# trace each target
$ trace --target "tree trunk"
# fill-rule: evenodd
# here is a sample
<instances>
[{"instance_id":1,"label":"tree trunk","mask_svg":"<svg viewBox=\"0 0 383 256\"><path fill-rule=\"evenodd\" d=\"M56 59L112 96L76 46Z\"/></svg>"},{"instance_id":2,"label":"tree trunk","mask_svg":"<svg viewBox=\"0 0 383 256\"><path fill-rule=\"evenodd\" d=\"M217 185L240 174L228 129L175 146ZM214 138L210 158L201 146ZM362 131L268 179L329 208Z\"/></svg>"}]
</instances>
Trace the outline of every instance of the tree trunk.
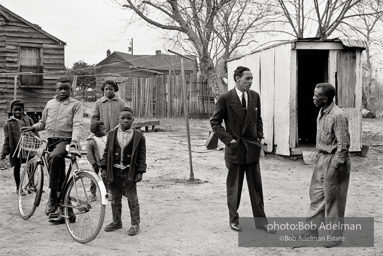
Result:
<instances>
[{"instance_id":1,"label":"tree trunk","mask_svg":"<svg viewBox=\"0 0 383 256\"><path fill-rule=\"evenodd\" d=\"M205 56L200 57L200 65L202 81L203 82L207 83L208 86L211 90L213 94L222 94L224 91L224 89L221 82L218 77L212 60L209 55L205 55Z\"/></svg>"}]
</instances>

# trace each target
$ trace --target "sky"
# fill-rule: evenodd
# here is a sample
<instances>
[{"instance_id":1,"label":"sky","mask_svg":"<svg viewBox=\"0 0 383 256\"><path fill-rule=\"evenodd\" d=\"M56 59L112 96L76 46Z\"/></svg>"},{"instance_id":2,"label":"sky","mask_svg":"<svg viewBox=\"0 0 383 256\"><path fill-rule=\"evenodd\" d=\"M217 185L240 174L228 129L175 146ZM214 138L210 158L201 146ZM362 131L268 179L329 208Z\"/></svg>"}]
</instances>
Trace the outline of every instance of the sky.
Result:
<instances>
[{"instance_id":1,"label":"sky","mask_svg":"<svg viewBox=\"0 0 383 256\"><path fill-rule=\"evenodd\" d=\"M105 58L107 49L114 51L119 51L128 53L128 49L131 38L133 38L133 50L134 54L143 54L154 55L156 50L162 50L164 53L166 49L162 37L162 30L152 28L142 22L127 26L130 16L129 12L121 8L112 0L5 0L0 0L0 4L30 22L39 25L42 29L66 43L65 52L65 64L67 68L71 68L74 62L82 60L90 64L96 64Z\"/></svg>"}]
</instances>

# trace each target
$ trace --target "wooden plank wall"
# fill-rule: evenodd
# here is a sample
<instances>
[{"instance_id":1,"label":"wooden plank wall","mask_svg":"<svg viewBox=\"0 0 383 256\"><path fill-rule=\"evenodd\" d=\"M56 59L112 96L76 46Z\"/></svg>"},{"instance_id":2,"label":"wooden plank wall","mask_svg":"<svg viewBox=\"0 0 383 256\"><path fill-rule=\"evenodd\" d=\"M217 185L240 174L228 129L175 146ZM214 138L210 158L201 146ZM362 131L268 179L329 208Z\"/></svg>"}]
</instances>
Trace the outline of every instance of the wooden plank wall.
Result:
<instances>
[{"instance_id":1,"label":"wooden plank wall","mask_svg":"<svg viewBox=\"0 0 383 256\"><path fill-rule=\"evenodd\" d=\"M1 28L0 41L0 72L7 73L20 72L19 55L19 50L21 46L32 47L36 47L40 48L44 73L48 72L65 71L64 60L64 44L56 41L12 16L8 14L9 20L5 20L1 17L0 24ZM64 75L65 72L53 73L44 75L43 86L36 88L24 88L20 87L20 79L18 79L17 98L25 102L25 108L26 112L42 112L48 100L52 99L55 94L55 82L58 76ZM9 105L14 97L14 76L0 76L0 96L3 100L0 100L0 111L5 111L10 112Z\"/></svg>"},{"instance_id":2,"label":"wooden plank wall","mask_svg":"<svg viewBox=\"0 0 383 256\"><path fill-rule=\"evenodd\" d=\"M268 152L273 152L274 142L274 89L274 78L275 80L274 71L274 52L275 48L271 48L261 52L261 88L262 95L261 100L261 111L263 122L264 140L267 145L266 150Z\"/></svg>"},{"instance_id":3,"label":"wooden plank wall","mask_svg":"<svg viewBox=\"0 0 383 256\"><path fill-rule=\"evenodd\" d=\"M337 106L344 108L350 108L355 107L355 102L356 72L355 73L356 67L356 53L354 50L350 51L344 50L338 52L337 63Z\"/></svg>"},{"instance_id":4,"label":"wooden plank wall","mask_svg":"<svg viewBox=\"0 0 383 256\"><path fill-rule=\"evenodd\" d=\"M133 108L136 118L184 117L184 103L183 88L180 75L158 75L156 76L143 76L117 77L124 82L119 84L119 96L126 101L127 105ZM211 117L215 107L213 94L206 84L198 82L194 74L186 74L186 80L189 112L189 116L193 118ZM97 74L97 79L100 86L106 79L110 79L110 73L108 74Z\"/></svg>"},{"instance_id":5,"label":"wooden plank wall","mask_svg":"<svg viewBox=\"0 0 383 256\"><path fill-rule=\"evenodd\" d=\"M289 93L290 95L290 102L289 106L290 112L290 126L289 130L290 140L290 148L295 148L298 144L299 146L298 125L298 73L297 64L298 66L297 57L297 50L291 50L291 54L290 67L291 70L290 75L290 87L291 89Z\"/></svg>"},{"instance_id":6,"label":"wooden plank wall","mask_svg":"<svg viewBox=\"0 0 383 256\"><path fill-rule=\"evenodd\" d=\"M362 58L362 54L361 50L356 50L355 69L355 81L356 79L355 88L355 107L361 109L362 109L362 104L363 84L363 75Z\"/></svg>"},{"instance_id":7,"label":"wooden plank wall","mask_svg":"<svg viewBox=\"0 0 383 256\"><path fill-rule=\"evenodd\" d=\"M358 108L343 108L344 113L348 120L348 124L350 136L350 146L349 151L352 152L358 152L361 150L362 144L362 117L361 110Z\"/></svg>"},{"instance_id":8,"label":"wooden plank wall","mask_svg":"<svg viewBox=\"0 0 383 256\"><path fill-rule=\"evenodd\" d=\"M290 95L291 87L290 89L291 82L290 84L291 61L291 44L285 44L275 48L274 83L275 88L274 95L274 145L276 146L275 151L276 154L288 156L290 155L290 143L289 138L290 134L286 131L290 131L290 118L291 114L290 107Z\"/></svg>"}]
</instances>

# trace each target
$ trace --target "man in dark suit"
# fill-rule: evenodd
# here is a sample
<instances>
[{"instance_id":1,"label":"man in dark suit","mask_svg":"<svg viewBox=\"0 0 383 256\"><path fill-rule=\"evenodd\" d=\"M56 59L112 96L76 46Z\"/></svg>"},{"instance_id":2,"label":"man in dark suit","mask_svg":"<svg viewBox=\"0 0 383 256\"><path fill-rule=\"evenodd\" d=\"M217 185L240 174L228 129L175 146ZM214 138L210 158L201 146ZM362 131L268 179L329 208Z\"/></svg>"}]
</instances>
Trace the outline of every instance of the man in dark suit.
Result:
<instances>
[{"instance_id":1,"label":"man in dark suit","mask_svg":"<svg viewBox=\"0 0 383 256\"><path fill-rule=\"evenodd\" d=\"M226 186L227 186L227 200L229 211L231 229L235 231L240 231L238 210L240 202L244 175L246 173L247 181L256 228L271 233L275 233L275 231L267 228L267 221L264 209L262 186L259 163L260 152L262 147L261 140L263 137L263 127L261 115L260 100L259 94L255 91L249 90L251 86L253 77L250 68L238 66L234 73L235 88L221 95L216 104L216 110L210 120L211 127L221 141L226 145L225 150L225 160L228 171ZM224 120L226 129L221 125Z\"/></svg>"}]
</instances>

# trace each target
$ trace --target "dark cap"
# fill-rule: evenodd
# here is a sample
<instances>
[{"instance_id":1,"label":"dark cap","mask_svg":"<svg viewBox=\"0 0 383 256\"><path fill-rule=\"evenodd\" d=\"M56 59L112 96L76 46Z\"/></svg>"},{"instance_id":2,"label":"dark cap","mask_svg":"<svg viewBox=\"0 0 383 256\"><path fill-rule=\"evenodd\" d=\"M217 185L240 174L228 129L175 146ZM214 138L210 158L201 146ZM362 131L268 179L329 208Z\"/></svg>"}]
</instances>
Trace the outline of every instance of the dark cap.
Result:
<instances>
[{"instance_id":1,"label":"dark cap","mask_svg":"<svg viewBox=\"0 0 383 256\"><path fill-rule=\"evenodd\" d=\"M22 106L20 107L24 108L24 104L21 100L15 99L17 100L13 100L10 105L11 110L12 110L14 106Z\"/></svg>"}]
</instances>

